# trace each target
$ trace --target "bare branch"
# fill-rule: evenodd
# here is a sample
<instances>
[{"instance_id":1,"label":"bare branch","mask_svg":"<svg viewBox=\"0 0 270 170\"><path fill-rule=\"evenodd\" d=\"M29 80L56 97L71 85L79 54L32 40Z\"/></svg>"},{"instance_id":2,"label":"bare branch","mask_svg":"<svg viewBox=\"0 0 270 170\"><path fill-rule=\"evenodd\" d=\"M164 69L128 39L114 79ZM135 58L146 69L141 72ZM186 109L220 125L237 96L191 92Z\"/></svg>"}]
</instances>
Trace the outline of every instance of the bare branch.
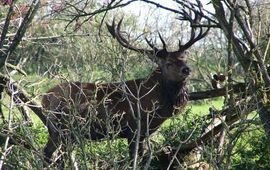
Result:
<instances>
[{"instance_id":1,"label":"bare branch","mask_svg":"<svg viewBox=\"0 0 270 170\"><path fill-rule=\"evenodd\" d=\"M225 88L211 90L200 92L193 92L189 93L189 100L199 100L212 98L216 97L225 96L226 94L226 87L223 87ZM239 84L232 85L232 88L235 94L236 93L244 92L248 89L246 89L246 85L243 83L237 83Z\"/></svg>"},{"instance_id":2,"label":"bare branch","mask_svg":"<svg viewBox=\"0 0 270 170\"><path fill-rule=\"evenodd\" d=\"M27 28L31 22L34 17L37 10L39 6L40 2L39 0L34 0L31 5L29 9L22 22L22 23L17 31L16 35L15 36L12 41L11 45L9 46L8 50L9 56L12 53L19 44L26 31Z\"/></svg>"},{"instance_id":3,"label":"bare branch","mask_svg":"<svg viewBox=\"0 0 270 170\"><path fill-rule=\"evenodd\" d=\"M221 132L223 129L223 124L221 121L221 123L217 125L212 129L208 132L202 135L200 138L193 142L186 144L182 145L180 150L179 153L184 152L184 153L189 152L193 149L198 146L207 143L211 138L212 140L212 136L214 136ZM231 110L231 108L228 108L222 111L224 113L221 115L228 115L231 113L236 113L233 115L229 117L231 118L226 119L224 123L229 127L239 120L244 115L246 115L250 113L256 109L257 108L256 105L252 104L252 102L254 103L253 99L251 102L250 100L248 105L251 107L248 110L242 111L238 115L238 113L237 109L235 110ZM241 102L240 101L239 105L247 105L246 100L245 100ZM238 107L234 107L236 108ZM240 114L242 115L239 115Z\"/></svg>"},{"instance_id":4,"label":"bare branch","mask_svg":"<svg viewBox=\"0 0 270 170\"><path fill-rule=\"evenodd\" d=\"M45 126L47 123L47 118L43 113L42 107L32 100L26 92L19 88L17 84L13 81L11 81L9 77L2 75L0 75L0 84L5 86L5 88L7 91L7 92L9 95L14 94L14 98L15 100L19 100L26 104L40 119L41 117L41 120L44 124ZM8 83L12 88L7 87ZM13 92L16 91L16 93Z\"/></svg>"},{"instance_id":5,"label":"bare branch","mask_svg":"<svg viewBox=\"0 0 270 170\"><path fill-rule=\"evenodd\" d=\"M11 3L8 13L6 17L4 26L1 34L0 45L0 49L2 49L4 44L4 40L6 39L6 36L8 32L8 28L10 23L11 17L13 13L13 7L14 9L13 5L15 2L16 1L12 1L12 5Z\"/></svg>"}]
</instances>

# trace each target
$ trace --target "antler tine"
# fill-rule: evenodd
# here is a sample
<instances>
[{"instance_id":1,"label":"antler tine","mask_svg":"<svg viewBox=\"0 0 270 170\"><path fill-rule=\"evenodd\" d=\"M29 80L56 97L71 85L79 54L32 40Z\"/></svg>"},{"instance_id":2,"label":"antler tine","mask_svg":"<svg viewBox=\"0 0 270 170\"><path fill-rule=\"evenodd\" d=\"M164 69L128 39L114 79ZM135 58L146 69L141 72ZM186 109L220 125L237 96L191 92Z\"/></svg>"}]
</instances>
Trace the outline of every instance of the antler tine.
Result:
<instances>
[{"instance_id":1,"label":"antler tine","mask_svg":"<svg viewBox=\"0 0 270 170\"><path fill-rule=\"evenodd\" d=\"M159 49L153 45L151 41L146 38L145 39L145 40L150 47L156 52L160 50Z\"/></svg>"},{"instance_id":2,"label":"antler tine","mask_svg":"<svg viewBox=\"0 0 270 170\"><path fill-rule=\"evenodd\" d=\"M115 31L115 18L113 18L113 20L112 25L109 25L106 21L106 25L108 30L113 37L114 38L116 38Z\"/></svg>"},{"instance_id":3,"label":"antler tine","mask_svg":"<svg viewBox=\"0 0 270 170\"><path fill-rule=\"evenodd\" d=\"M167 46L165 42L160 33L159 31L158 33L159 37L163 45L163 50L167 50Z\"/></svg>"},{"instance_id":4,"label":"antler tine","mask_svg":"<svg viewBox=\"0 0 270 170\"><path fill-rule=\"evenodd\" d=\"M115 23L115 18L113 18L113 21L111 25L110 25L107 23L106 23L108 30L113 37L114 38L124 47L128 49L142 53L150 53L152 52L153 54L153 51L145 49L134 47L136 46L131 45L127 39L122 36L120 32L121 26L123 19L122 17L117 25Z\"/></svg>"},{"instance_id":5,"label":"antler tine","mask_svg":"<svg viewBox=\"0 0 270 170\"><path fill-rule=\"evenodd\" d=\"M187 49L191 46L196 42L200 40L201 39L206 36L210 29L210 27L209 27L204 31L203 32L203 28L200 26L199 25L201 21L202 17L200 12L198 11L193 11L194 15L195 15L193 20L191 16L186 16L189 14L185 11L183 11L182 14L183 16L179 19L188 20L190 22L191 28L191 33L190 40L186 43L183 45L182 46L179 42L179 51L183 51ZM196 32L199 27L199 33L196 36Z\"/></svg>"},{"instance_id":6,"label":"antler tine","mask_svg":"<svg viewBox=\"0 0 270 170\"><path fill-rule=\"evenodd\" d=\"M207 28L207 30L203 32L203 30L204 29L200 28L200 31L198 35L196 37L194 33L194 36L190 36L192 37L188 42L183 45L180 45L179 51L183 51L187 49L193 45L193 44L201 39L206 36L210 29L211 28Z\"/></svg>"},{"instance_id":7,"label":"antler tine","mask_svg":"<svg viewBox=\"0 0 270 170\"><path fill-rule=\"evenodd\" d=\"M119 39L120 41L121 39L121 43L122 42L126 45L132 48L133 48L126 39L122 36L120 32L121 26L123 19L122 17L116 27L116 34Z\"/></svg>"}]
</instances>

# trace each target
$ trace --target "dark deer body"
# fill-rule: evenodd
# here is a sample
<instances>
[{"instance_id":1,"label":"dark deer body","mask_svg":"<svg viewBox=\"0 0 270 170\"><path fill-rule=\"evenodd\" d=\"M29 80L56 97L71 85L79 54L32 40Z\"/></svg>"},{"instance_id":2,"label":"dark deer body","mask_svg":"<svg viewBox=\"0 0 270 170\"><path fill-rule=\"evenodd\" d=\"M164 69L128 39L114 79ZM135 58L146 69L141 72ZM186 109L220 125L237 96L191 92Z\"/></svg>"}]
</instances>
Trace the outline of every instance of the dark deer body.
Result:
<instances>
[{"instance_id":1,"label":"dark deer body","mask_svg":"<svg viewBox=\"0 0 270 170\"><path fill-rule=\"evenodd\" d=\"M45 109L56 111L56 119L60 120L62 125L62 130L68 128L65 126L75 119L68 116L80 116L81 121L75 122L82 127L87 123L89 124L90 128L86 128L86 137L95 140L116 135L122 138L127 138L131 145L130 146L133 150L131 142L135 137L137 128L137 123L136 118L138 117L137 113L140 112L141 120L141 140L143 140L145 135L153 133L163 122L165 120L174 114L178 114L180 109L185 107L187 100L187 94L184 80L180 82L167 81L159 71L155 71L148 79L141 79L128 81L123 84L107 84L97 85L89 83L82 83L78 82L61 84L48 91L48 95L44 96L42 103ZM56 131L49 128L50 134L52 134L51 142L57 144L59 129ZM52 145L47 146L46 151L49 158L54 149L51 152L47 151L51 149ZM63 112L69 115L67 116L60 114ZM78 113L69 113L72 111L77 112ZM140 107L135 106L139 103ZM137 97L140 97L139 101ZM56 138L52 136L58 136Z\"/></svg>"},{"instance_id":2,"label":"dark deer body","mask_svg":"<svg viewBox=\"0 0 270 170\"><path fill-rule=\"evenodd\" d=\"M130 153L133 157L135 152L136 139L139 139L139 154L142 154L142 142L146 136L151 134L156 131L165 120L180 112L185 106L187 102L186 78L190 75L190 70L186 63L186 54L185 50L201 38L207 34L200 32L199 36L192 35L191 39L186 46L180 45L179 50L172 52L167 52L164 40L160 37L164 48L160 50L156 48L147 40L148 44L152 47L153 50L138 49L130 45L127 40L120 35L120 27L121 21L116 28L114 21L112 26L108 25L109 32L125 47L132 50L145 53L146 55L156 57L158 61L158 69L146 78L127 81L120 83L99 84L75 82L60 84L53 88L43 97L42 104L45 109L52 111L47 125L49 132L49 140L44 150L46 158L50 158L59 145L61 141L65 140L68 136L72 136L72 132L70 132L71 126L75 125L79 127L79 131L88 139L94 140L117 137L128 139Z\"/></svg>"}]
</instances>

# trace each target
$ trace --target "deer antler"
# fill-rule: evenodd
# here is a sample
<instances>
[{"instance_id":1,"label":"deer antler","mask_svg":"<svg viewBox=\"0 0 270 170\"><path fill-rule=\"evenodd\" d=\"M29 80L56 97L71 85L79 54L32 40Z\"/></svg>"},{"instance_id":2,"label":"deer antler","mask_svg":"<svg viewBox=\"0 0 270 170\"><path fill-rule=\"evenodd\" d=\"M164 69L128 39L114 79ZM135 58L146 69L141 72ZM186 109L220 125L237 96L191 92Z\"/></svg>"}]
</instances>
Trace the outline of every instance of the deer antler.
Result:
<instances>
[{"instance_id":1,"label":"deer antler","mask_svg":"<svg viewBox=\"0 0 270 170\"><path fill-rule=\"evenodd\" d=\"M149 42L151 41L146 40L149 45L153 50L150 50L142 48L138 48L129 43L129 41L121 35L120 30L123 19L123 17L116 26L115 22L115 18L113 18L112 26L107 23L106 24L108 29L110 33L122 46L126 48L137 52L149 54L153 54L156 50L158 50L154 45Z\"/></svg>"},{"instance_id":2,"label":"deer antler","mask_svg":"<svg viewBox=\"0 0 270 170\"><path fill-rule=\"evenodd\" d=\"M121 26L123 19L124 18L121 19L117 25L116 25L115 21L115 17L111 25L107 23L106 24L109 31L112 36L124 47L131 50L142 53L152 55L156 55L160 52L167 52L167 46L164 40L159 32L158 31L158 35L162 43L163 47L164 48L160 49L154 46L151 41L146 38L145 39L147 43L152 49L152 50L141 48L136 47L129 43L129 42L120 32ZM189 15L188 12L184 10L181 12L182 16L178 19L182 20L186 20L190 22L191 24L191 35L189 41L182 45L179 41L179 52L183 52L191 46L196 42L206 36L210 28L209 26L206 31L203 31L203 29L199 24L201 20L202 17L200 12L194 12L195 15L193 19L190 11ZM199 31L200 32L196 33L198 29Z\"/></svg>"},{"instance_id":3,"label":"deer antler","mask_svg":"<svg viewBox=\"0 0 270 170\"><path fill-rule=\"evenodd\" d=\"M160 33L159 31L158 33L159 37L163 45L163 49L166 50L167 48L167 46L165 42Z\"/></svg>"},{"instance_id":4,"label":"deer antler","mask_svg":"<svg viewBox=\"0 0 270 170\"><path fill-rule=\"evenodd\" d=\"M195 15L193 19L191 15L192 15L191 10L189 13L185 10L182 10L181 14L183 15L178 19L183 20L185 20L190 22L191 30L191 34L190 38L188 42L182 45L180 41L179 44L179 51L183 51L187 49L193 45L193 44L201 39L207 35L210 29L208 26L206 30L203 30L203 27L199 25L201 21L202 17L202 14L198 11L193 11L194 15ZM196 33L198 29L199 31L200 32Z\"/></svg>"},{"instance_id":5,"label":"deer antler","mask_svg":"<svg viewBox=\"0 0 270 170\"><path fill-rule=\"evenodd\" d=\"M110 33L122 46L126 48L134 51L151 55L155 55L160 51L166 51L167 53L167 46L164 40L159 32L158 33L160 39L162 43L163 47L162 49L157 48L149 39L145 38L145 40L149 46L150 46L152 50L150 50L142 48L138 48L129 43L129 41L121 35L120 30L123 19L123 17L116 26L115 22L115 18L113 18L113 21L111 25L110 26L107 22L106 24L108 29Z\"/></svg>"}]
</instances>

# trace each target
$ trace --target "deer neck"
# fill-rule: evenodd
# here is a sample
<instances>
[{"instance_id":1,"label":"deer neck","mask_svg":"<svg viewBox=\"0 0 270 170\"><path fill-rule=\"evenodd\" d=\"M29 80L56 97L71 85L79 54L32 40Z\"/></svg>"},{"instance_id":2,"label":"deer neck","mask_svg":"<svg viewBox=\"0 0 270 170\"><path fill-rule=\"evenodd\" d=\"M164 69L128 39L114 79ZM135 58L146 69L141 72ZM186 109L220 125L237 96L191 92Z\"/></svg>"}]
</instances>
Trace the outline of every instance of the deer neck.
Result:
<instances>
[{"instance_id":1,"label":"deer neck","mask_svg":"<svg viewBox=\"0 0 270 170\"><path fill-rule=\"evenodd\" d=\"M173 115L175 110L180 110L184 108L187 103L188 97L187 93L186 82L179 82L167 80L162 74L161 70L157 69L153 74L154 79L156 80L159 85L160 96L160 100L159 103L161 107L159 115L167 117L171 116Z\"/></svg>"}]
</instances>

